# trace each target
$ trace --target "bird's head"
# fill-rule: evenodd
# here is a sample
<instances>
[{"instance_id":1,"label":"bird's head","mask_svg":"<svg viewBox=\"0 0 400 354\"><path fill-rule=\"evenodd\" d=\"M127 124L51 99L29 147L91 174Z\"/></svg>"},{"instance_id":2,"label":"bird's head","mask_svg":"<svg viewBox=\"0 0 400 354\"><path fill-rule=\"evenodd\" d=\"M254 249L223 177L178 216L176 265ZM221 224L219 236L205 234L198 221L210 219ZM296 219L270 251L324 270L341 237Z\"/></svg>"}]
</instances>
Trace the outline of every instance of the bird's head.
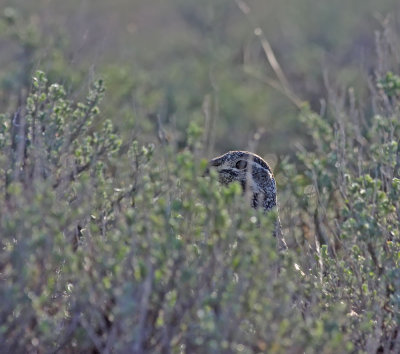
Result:
<instances>
[{"instance_id":1,"label":"bird's head","mask_svg":"<svg viewBox=\"0 0 400 354\"><path fill-rule=\"evenodd\" d=\"M228 184L235 181L239 182L246 193L248 191L252 193L252 206L256 208L260 205L263 205L264 209L268 210L272 208L276 205L276 184L271 170L267 163L259 156L250 152L244 151L231 151L209 161L209 166L218 172L219 180L222 184Z\"/></svg>"}]
</instances>

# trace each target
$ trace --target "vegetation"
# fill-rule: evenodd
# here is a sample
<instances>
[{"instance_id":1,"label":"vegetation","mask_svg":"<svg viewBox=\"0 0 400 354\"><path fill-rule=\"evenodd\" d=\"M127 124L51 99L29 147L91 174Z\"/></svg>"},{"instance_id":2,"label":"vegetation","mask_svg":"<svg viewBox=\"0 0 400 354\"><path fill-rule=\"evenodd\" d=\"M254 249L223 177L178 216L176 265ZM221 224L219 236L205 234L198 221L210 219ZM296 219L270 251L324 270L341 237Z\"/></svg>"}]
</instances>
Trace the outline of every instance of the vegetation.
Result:
<instances>
[{"instance_id":1,"label":"vegetation","mask_svg":"<svg viewBox=\"0 0 400 354\"><path fill-rule=\"evenodd\" d=\"M232 79L219 78L212 94L202 96L199 88L177 98L175 88L168 92L154 84L145 70L130 79L125 67L108 66L104 69L106 80L92 79L85 98L80 68L69 71L62 59L65 42L51 43L53 60L47 71L34 71L40 61L42 32L32 24L22 25L15 10L7 7L1 23L3 44L23 53L20 65L7 72L1 70L0 161L0 342L1 352L56 353L90 352L285 353L311 353L400 352L400 76L395 27L388 26L377 38L377 65L365 88L338 90L326 74L327 98L318 114L312 105L304 103L286 119L301 127L295 151L278 160L275 169L284 235L290 249L278 254L272 232L273 216L246 207L239 185L220 186L215 175L204 176L208 155L212 152L213 132L221 108L227 114L237 109L229 94L255 105L261 102L250 98L260 87L247 82L248 88L232 88ZM196 6L189 2L180 7L188 19ZM208 32L205 18L190 20ZM173 120L183 112L189 115L184 125ZM256 120L265 111L254 109L256 119L249 125L262 126ZM170 86L183 84L179 77ZM249 146L260 143L257 135ZM219 146L230 146L227 138ZM199 62L198 73L206 69Z\"/></svg>"}]
</instances>

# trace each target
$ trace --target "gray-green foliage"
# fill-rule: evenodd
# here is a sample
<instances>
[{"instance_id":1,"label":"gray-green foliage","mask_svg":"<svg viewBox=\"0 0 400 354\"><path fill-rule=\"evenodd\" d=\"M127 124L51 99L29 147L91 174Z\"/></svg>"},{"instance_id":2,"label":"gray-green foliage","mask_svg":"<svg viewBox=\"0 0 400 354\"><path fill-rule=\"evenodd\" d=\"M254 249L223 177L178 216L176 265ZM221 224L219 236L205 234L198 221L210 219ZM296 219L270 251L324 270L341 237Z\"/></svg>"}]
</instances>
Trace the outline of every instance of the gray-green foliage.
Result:
<instances>
[{"instance_id":1,"label":"gray-green foliage","mask_svg":"<svg viewBox=\"0 0 400 354\"><path fill-rule=\"evenodd\" d=\"M297 166L285 162L282 166L281 200L286 200L280 211L290 249L286 254L278 254L272 234L271 216L246 208L239 185L219 186L214 175L202 177L207 162L198 158L200 128L194 124L189 127L187 147L179 152L168 146L156 148L133 141L121 142L110 122L101 117L99 106L104 90L102 81L95 82L85 101L76 103L68 99L62 86L48 83L44 73L37 72L25 106L14 115L2 115L0 123L0 191L1 195L0 226L0 343L4 352L83 352L91 350L102 352L260 352L283 353L289 352L328 353L398 349L399 301L399 152L398 145L399 129L398 76L391 73L378 82L372 96L376 111L369 117L361 117L353 106L338 105L338 97L331 97L329 115L323 118L304 107L301 117L314 141L313 150L299 153ZM365 119L364 124L356 124L356 119Z\"/></svg>"},{"instance_id":2,"label":"gray-green foliage","mask_svg":"<svg viewBox=\"0 0 400 354\"><path fill-rule=\"evenodd\" d=\"M75 103L68 100L62 87L56 84L49 85L43 73L39 72L34 78L26 106L13 116L2 115L1 203L1 318L0 341L4 351L83 351L95 348L100 351L160 351L166 349L195 351L247 350L273 342L278 349L293 345L279 342L279 333L288 331L278 325L288 313L292 313L293 319L300 323L300 312L293 312L292 303L295 287L284 278L274 277L279 262L269 218L242 207L239 185L219 191L215 177L202 178L205 163L196 159L189 149L177 154L167 149L153 157L153 146L141 146L134 141L124 145L118 140L109 121L97 122L99 111L98 105L104 90L102 81L95 82L85 102ZM191 145L195 148L200 130L192 126L189 132Z\"/></svg>"},{"instance_id":3,"label":"gray-green foliage","mask_svg":"<svg viewBox=\"0 0 400 354\"><path fill-rule=\"evenodd\" d=\"M321 282L321 298L327 308L335 304L346 307L346 317L342 318L341 332L348 335L348 343L358 350L392 352L399 351L398 327L400 323L399 308L400 274L399 270L400 254L399 231L400 227L399 208L399 183L400 149L398 144L400 135L398 88L399 76L389 73L377 79L370 98L373 103L372 114L367 115L356 106L353 90L341 98L331 92L326 118L322 117L305 107L300 117L312 136L315 147L312 152L303 149L298 155L300 162L299 167L305 172L296 174L292 165L285 166L285 174L295 183L290 189L296 197L292 202L288 218L296 221L291 228L298 247L307 253L311 246L315 257L315 264L311 258L304 258L302 265L310 270L308 276L319 277ZM305 310L305 321L309 315L313 317L312 311Z\"/></svg>"}]
</instances>

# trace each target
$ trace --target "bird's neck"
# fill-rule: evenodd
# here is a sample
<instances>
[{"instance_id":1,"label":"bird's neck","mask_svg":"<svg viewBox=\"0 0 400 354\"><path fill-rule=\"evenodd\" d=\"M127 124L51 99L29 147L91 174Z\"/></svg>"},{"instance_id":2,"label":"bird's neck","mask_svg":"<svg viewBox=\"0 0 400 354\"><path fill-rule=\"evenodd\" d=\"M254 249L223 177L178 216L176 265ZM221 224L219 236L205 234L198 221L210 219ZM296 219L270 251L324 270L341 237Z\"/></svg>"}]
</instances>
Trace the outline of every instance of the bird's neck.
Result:
<instances>
[{"instance_id":1,"label":"bird's neck","mask_svg":"<svg viewBox=\"0 0 400 354\"><path fill-rule=\"evenodd\" d=\"M267 196L266 194L260 193L254 193L252 197L251 204L252 202L252 207L256 209L262 205L263 209L266 211L268 211L272 209L276 206L276 198Z\"/></svg>"}]
</instances>

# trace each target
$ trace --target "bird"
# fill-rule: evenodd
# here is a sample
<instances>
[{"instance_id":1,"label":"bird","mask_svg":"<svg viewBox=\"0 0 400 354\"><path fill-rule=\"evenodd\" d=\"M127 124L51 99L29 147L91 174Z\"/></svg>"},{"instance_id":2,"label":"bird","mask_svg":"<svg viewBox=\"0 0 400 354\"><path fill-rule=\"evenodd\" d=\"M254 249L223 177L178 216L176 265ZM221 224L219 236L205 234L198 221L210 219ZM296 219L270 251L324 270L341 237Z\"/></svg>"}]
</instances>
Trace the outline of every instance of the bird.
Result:
<instances>
[{"instance_id":1,"label":"bird","mask_svg":"<svg viewBox=\"0 0 400 354\"><path fill-rule=\"evenodd\" d=\"M266 213L277 208L277 193L276 182L272 171L268 163L259 156L249 151L229 151L222 155L211 159L208 164L209 168L213 168L217 171L219 182L225 186L235 181L239 182L242 188L244 194L248 193L250 197L250 206L256 209L262 207ZM279 215L277 215L273 232L273 236L277 238L277 246L280 251L288 249L282 234L281 225Z\"/></svg>"}]
</instances>

